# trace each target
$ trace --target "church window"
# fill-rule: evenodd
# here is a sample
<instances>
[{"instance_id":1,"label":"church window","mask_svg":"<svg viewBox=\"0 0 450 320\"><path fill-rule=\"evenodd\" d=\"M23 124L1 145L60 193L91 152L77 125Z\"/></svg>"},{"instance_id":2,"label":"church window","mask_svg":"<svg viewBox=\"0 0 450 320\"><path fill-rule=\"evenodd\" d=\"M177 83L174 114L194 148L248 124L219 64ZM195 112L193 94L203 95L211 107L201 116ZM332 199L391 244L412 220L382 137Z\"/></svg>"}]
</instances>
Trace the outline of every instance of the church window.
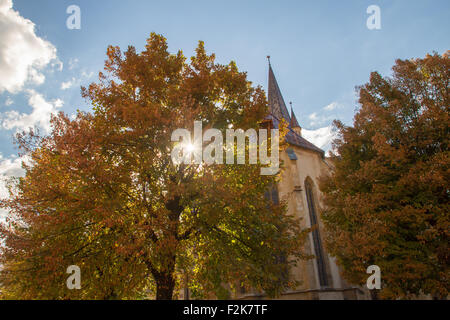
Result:
<instances>
[{"instance_id":1,"label":"church window","mask_svg":"<svg viewBox=\"0 0 450 320\"><path fill-rule=\"evenodd\" d=\"M293 149L291 148L287 148L286 150L286 154L287 153L290 160L297 160L297 157Z\"/></svg>"},{"instance_id":2,"label":"church window","mask_svg":"<svg viewBox=\"0 0 450 320\"><path fill-rule=\"evenodd\" d=\"M316 211L316 207L314 199L313 188L312 184L308 179L305 183L305 189L310 218L311 222L311 226L317 226L312 232L313 241L318 270L319 282L321 287L328 287L329 285L324 258L324 255L320 236Z\"/></svg>"}]
</instances>

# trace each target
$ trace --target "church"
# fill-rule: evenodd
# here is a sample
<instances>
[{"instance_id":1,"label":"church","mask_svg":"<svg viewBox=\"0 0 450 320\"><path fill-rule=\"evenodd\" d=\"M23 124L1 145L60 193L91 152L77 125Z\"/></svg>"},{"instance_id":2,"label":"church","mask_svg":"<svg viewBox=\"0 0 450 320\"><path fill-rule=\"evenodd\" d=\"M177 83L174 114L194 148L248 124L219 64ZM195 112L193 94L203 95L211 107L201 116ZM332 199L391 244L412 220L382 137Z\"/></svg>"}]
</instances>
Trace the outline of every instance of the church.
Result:
<instances>
[{"instance_id":1,"label":"church","mask_svg":"<svg viewBox=\"0 0 450 320\"><path fill-rule=\"evenodd\" d=\"M289 125L289 130L285 137L289 147L280 154L280 163L283 163L284 169L279 183L272 193L272 198L275 202L279 199L288 199L288 213L301 218L302 228L317 226L310 234L305 248L308 253L314 255L316 259L301 260L296 267L292 269L289 276L301 283L299 287L294 290L283 292L279 299L303 300L342 299L356 300L369 298L368 290L348 283L342 278L334 259L327 253L323 243L324 228L321 219L321 193L318 186L318 179L321 175L329 173L332 168L326 159L324 151L305 139L302 135L302 129L291 107L290 114L287 108L279 87L269 60L268 89L269 117L267 118L273 128L278 128L279 123L284 119ZM264 293L253 291L246 291L242 289L234 299L266 299Z\"/></svg>"},{"instance_id":2,"label":"church","mask_svg":"<svg viewBox=\"0 0 450 320\"><path fill-rule=\"evenodd\" d=\"M269 192L268 196L276 203L283 199L287 199L288 213L300 219L302 230L315 226L314 230L309 234L304 248L306 253L314 256L314 259L300 260L295 267L290 270L289 277L301 283L296 289L284 291L278 299L293 300L363 300L370 299L370 294L367 288L363 288L346 282L341 276L334 258L327 253L323 243L324 229L321 219L322 197L318 184L319 177L325 174L329 174L333 167L327 161L324 151L305 139L302 135L302 129L292 109L288 111L269 60L268 83L268 94L269 114L265 120L271 128L278 128L282 120L289 124L287 133L285 137L288 147L279 156L280 163L283 168L278 185ZM264 292L242 288L229 298L240 300L247 300L268 299ZM180 299L189 299L189 289L180 290Z\"/></svg>"}]
</instances>

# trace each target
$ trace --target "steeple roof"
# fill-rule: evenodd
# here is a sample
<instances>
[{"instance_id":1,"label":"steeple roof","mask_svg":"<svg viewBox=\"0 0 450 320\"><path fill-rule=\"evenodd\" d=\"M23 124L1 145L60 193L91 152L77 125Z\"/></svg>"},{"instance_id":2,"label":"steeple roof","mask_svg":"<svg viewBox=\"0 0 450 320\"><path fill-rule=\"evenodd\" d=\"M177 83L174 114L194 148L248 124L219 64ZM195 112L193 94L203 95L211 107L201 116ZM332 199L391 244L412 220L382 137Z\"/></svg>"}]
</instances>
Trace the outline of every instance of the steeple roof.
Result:
<instances>
[{"instance_id":1,"label":"steeple roof","mask_svg":"<svg viewBox=\"0 0 450 320\"><path fill-rule=\"evenodd\" d=\"M281 120L285 119L289 125L290 123L289 130L285 137L286 141L290 144L306 149L316 152L324 156L324 151L305 139L300 135L295 132L292 128L294 128L296 124L299 128L298 122L295 116L292 111L292 121L283 99L283 98L274 74L269 59L269 70L268 89L268 93L269 113L270 111L269 119L271 119L274 128L278 128Z\"/></svg>"},{"instance_id":2,"label":"steeple roof","mask_svg":"<svg viewBox=\"0 0 450 320\"><path fill-rule=\"evenodd\" d=\"M290 117L280 90L274 74L269 60L269 70L268 91L268 98L269 106L271 114L279 120L285 119L290 124Z\"/></svg>"},{"instance_id":3,"label":"steeple roof","mask_svg":"<svg viewBox=\"0 0 450 320\"><path fill-rule=\"evenodd\" d=\"M291 106L291 110L290 127L292 128L296 128L300 127L300 126L293 111L292 104Z\"/></svg>"}]
</instances>

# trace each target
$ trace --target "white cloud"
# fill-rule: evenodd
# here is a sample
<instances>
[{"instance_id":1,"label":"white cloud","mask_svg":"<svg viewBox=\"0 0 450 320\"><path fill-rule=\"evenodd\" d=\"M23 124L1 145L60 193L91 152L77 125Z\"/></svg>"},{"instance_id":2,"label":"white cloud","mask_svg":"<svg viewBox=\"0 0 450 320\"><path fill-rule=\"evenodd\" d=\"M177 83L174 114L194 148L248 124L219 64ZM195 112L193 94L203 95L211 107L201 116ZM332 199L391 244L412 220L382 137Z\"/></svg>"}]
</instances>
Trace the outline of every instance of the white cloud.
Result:
<instances>
[{"instance_id":1,"label":"white cloud","mask_svg":"<svg viewBox=\"0 0 450 320\"><path fill-rule=\"evenodd\" d=\"M73 70L76 66L77 68L78 62L79 64L79 59L77 58L70 58L68 63L69 67L68 66L69 70Z\"/></svg>"},{"instance_id":2,"label":"white cloud","mask_svg":"<svg viewBox=\"0 0 450 320\"><path fill-rule=\"evenodd\" d=\"M45 81L45 76L41 73L40 73L36 70L35 69L31 69L29 73L29 80L35 84L40 85L44 83Z\"/></svg>"},{"instance_id":3,"label":"white cloud","mask_svg":"<svg viewBox=\"0 0 450 320\"><path fill-rule=\"evenodd\" d=\"M51 66L52 70L50 71L53 71L53 69L57 69L58 71L62 71L64 66L63 62L58 59L57 59L51 63Z\"/></svg>"},{"instance_id":4,"label":"white cloud","mask_svg":"<svg viewBox=\"0 0 450 320\"><path fill-rule=\"evenodd\" d=\"M302 129L302 136L306 139L325 151L326 153L331 150L331 144L332 140L336 138L336 134L337 133L333 132L333 128L331 125L325 127L314 130L312 130Z\"/></svg>"},{"instance_id":5,"label":"white cloud","mask_svg":"<svg viewBox=\"0 0 450 320\"><path fill-rule=\"evenodd\" d=\"M323 108L323 109L327 111L331 111L341 107L339 103L335 102L333 102L331 103Z\"/></svg>"},{"instance_id":6,"label":"white cloud","mask_svg":"<svg viewBox=\"0 0 450 320\"><path fill-rule=\"evenodd\" d=\"M22 161L27 163L30 159L26 156L18 158L19 157L4 158L0 153L0 199L5 199L9 197L9 193L7 188L7 184L8 180L12 177L18 177L23 176L25 172L22 166ZM3 209L0 209L0 221L3 220L7 213L7 211Z\"/></svg>"},{"instance_id":7,"label":"white cloud","mask_svg":"<svg viewBox=\"0 0 450 320\"><path fill-rule=\"evenodd\" d=\"M90 71L92 72L88 72L84 70L83 70L81 74L83 78L88 79L93 77L94 76L94 72Z\"/></svg>"},{"instance_id":8,"label":"white cloud","mask_svg":"<svg viewBox=\"0 0 450 320\"><path fill-rule=\"evenodd\" d=\"M13 93L20 91L28 80L37 84L42 84L45 80L45 76L40 72L50 63L62 65L57 58L57 50L51 43L37 36L35 32L35 24L31 21L21 16L17 11L13 10L12 0L0 0L0 92L7 91Z\"/></svg>"},{"instance_id":9,"label":"white cloud","mask_svg":"<svg viewBox=\"0 0 450 320\"><path fill-rule=\"evenodd\" d=\"M5 129L11 130L12 129L25 130L31 127L37 126L43 129L48 133L50 130L50 121L51 115L57 112L63 105L63 101L59 99L54 100L50 102L45 100L45 98L40 94L33 90L27 90L30 96L28 103L32 108L32 112L28 114L22 113L15 111L8 111L3 114L1 126Z\"/></svg>"},{"instance_id":10,"label":"white cloud","mask_svg":"<svg viewBox=\"0 0 450 320\"><path fill-rule=\"evenodd\" d=\"M9 96L5 101L5 106L9 106L13 104L14 102Z\"/></svg>"},{"instance_id":11,"label":"white cloud","mask_svg":"<svg viewBox=\"0 0 450 320\"><path fill-rule=\"evenodd\" d=\"M314 112L315 113L310 114L308 117L310 121L309 124L311 127L315 127L329 123L334 119L337 117L334 115L329 115L325 116L325 115Z\"/></svg>"},{"instance_id":12,"label":"white cloud","mask_svg":"<svg viewBox=\"0 0 450 320\"><path fill-rule=\"evenodd\" d=\"M61 83L61 89L64 90L68 89L73 86L76 82L76 80L77 79L73 78L71 80L64 82Z\"/></svg>"},{"instance_id":13,"label":"white cloud","mask_svg":"<svg viewBox=\"0 0 450 320\"><path fill-rule=\"evenodd\" d=\"M3 177L19 176L23 176L24 172L24 171L21 167L22 161L27 160L28 158L24 156L25 157L17 157L5 158L0 153L0 176ZM0 196L3 197L4 193L0 191Z\"/></svg>"},{"instance_id":14,"label":"white cloud","mask_svg":"<svg viewBox=\"0 0 450 320\"><path fill-rule=\"evenodd\" d=\"M77 79L74 77L73 77L69 80L61 83L61 88L62 90L66 90L74 86L75 85L80 85L83 81L88 80L93 77L94 73L95 72L88 72L84 70L83 70L79 79Z\"/></svg>"}]
</instances>

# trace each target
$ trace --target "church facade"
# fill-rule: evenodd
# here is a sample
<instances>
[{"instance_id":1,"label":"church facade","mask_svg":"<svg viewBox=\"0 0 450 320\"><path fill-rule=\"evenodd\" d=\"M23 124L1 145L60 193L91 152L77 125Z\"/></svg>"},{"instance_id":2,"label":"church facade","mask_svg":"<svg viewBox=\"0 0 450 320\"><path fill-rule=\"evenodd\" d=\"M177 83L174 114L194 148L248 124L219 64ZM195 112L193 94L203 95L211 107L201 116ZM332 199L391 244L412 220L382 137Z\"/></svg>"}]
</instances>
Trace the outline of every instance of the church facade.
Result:
<instances>
[{"instance_id":1,"label":"church facade","mask_svg":"<svg viewBox=\"0 0 450 320\"><path fill-rule=\"evenodd\" d=\"M286 199L288 203L288 213L301 219L302 228L317 226L309 235L305 250L308 254L313 254L315 259L300 261L296 267L292 269L289 276L301 283L296 290L285 291L279 299L348 299L352 300L359 299L365 299L369 298L368 291L348 283L340 276L339 269L334 260L326 251L323 241L324 229L321 219L322 197L318 185L318 179L321 175L328 174L332 168L325 158L324 151L308 141L302 136L301 128L291 107L291 112L288 111L269 61L268 90L268 98L270 114L267 119L275 129L283 118L289 125L289 130L285 138L288 144L288 148L280 154L280 162L284 168L280 180L275 191L277 199ZM263 299L267 297L261 292L241 290L234 299Z\"/></svg>"}]
</instances>

